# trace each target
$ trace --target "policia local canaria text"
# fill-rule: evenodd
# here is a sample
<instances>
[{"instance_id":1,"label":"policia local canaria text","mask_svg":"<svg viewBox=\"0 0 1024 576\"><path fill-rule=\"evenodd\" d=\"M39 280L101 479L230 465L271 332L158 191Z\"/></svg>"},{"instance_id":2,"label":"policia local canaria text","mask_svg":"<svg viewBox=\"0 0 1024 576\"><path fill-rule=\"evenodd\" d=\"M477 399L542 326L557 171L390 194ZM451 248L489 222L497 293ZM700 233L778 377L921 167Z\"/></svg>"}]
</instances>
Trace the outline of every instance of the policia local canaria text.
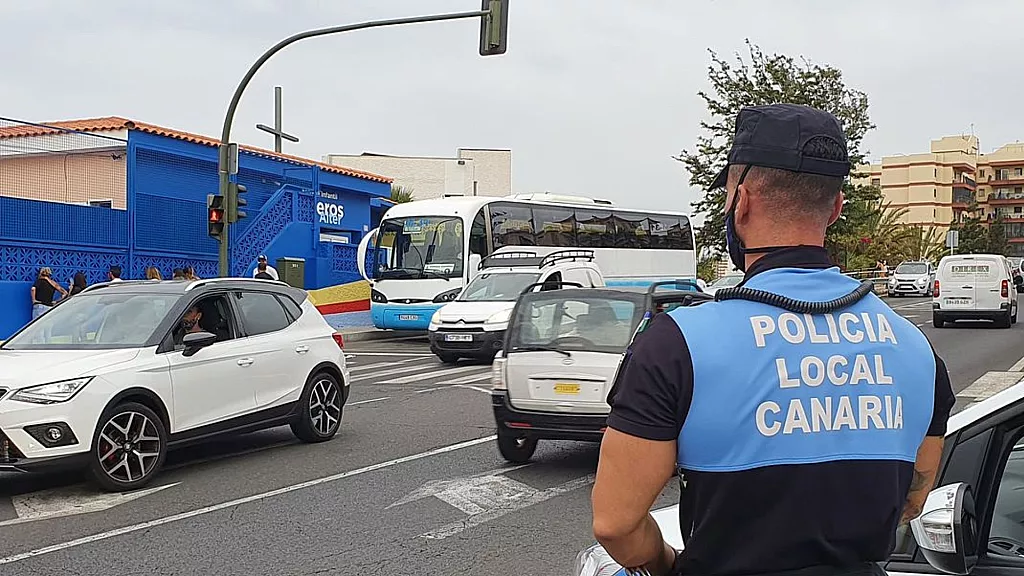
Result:
<instances>
[{"instance_id":1,"label":"policia local canaria text","mask_svg":"<svg viewBox=\"0 0 1024 576\"><path fill-rule=\"evenodd\" d=\"M767 438L778 434L817 433L841 430L898 429L903 428L902 397L892 393L892 377L887 374L881 354L857 354L850 358L840 354L804 356L797 366L790 366L786 358L775 358L780 390L827 386L843 387L867 385L879 387L875 394L863 394L801 398L793 397L785 407L772 400L761 402L756 411L756 425L759 432ZM898 344L893 329L884 314L854 313L824 314L825 326L816 325L811 314L800 315L788 312L775 317L761 314L750 318L756 346L764 349L767 338L781 338L792 345L811 344L858 344L862 342Z\"/></svg>"}]
</instances>

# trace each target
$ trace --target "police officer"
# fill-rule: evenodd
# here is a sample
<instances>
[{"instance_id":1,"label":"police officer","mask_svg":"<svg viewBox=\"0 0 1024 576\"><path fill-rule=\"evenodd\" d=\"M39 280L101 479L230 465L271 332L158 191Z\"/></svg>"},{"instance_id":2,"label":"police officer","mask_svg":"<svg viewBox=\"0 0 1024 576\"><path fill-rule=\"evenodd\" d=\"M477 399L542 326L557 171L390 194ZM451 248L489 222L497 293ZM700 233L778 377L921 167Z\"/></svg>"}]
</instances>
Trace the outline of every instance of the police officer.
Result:
<instances>
[{"instance_id":1,"label":"police officer","mask_svg":"<svg viewBox=\"0 0 1024 576\"><path fill-rule=\"evenodd\" d=\"M614 559L634 573L712 575L794 573L806 576L873 573L890 552L898 525L918 516L935 479L949 413L955 400L946 368L921 331L870 293L849 306L821 314L803 314L744 298L710 302L658 315L634 343L614 388L592 499L594 534ZM730 260L746 275L741 285L802 301L825 302L853 293L860 283L840 273L823 248L826 228L839 218L844 201L841 187L851 168L843 130L834 115L804 106L781 104L741 109L727 165L712 187L726 187L726 232ZM648 511L678 467L686 481L680 503L685 552L668 547Z\"/></svg>"}]
</instances>

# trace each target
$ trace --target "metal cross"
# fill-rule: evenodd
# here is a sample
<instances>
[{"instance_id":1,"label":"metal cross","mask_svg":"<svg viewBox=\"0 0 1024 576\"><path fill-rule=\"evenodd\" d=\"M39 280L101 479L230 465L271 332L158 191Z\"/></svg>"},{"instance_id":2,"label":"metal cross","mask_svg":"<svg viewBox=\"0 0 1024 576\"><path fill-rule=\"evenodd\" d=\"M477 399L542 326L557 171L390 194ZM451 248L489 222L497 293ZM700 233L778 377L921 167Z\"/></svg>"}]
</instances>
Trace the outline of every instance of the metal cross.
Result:
<instances>
[{"instance_id":1,"label":"metal cross","mask_svg":"<svg viewBox=\"0 0 1024 576\"><path fill-rule=\"evenodd\" d=\"M282 139L286 139L295 143L299 142L299 138L283 131L282 122L282 86L275 86L275 122L273 128L262 124L257 124L256 128L274 135L275 142L274 151L280 153L282 150Z\"/></svg>"}]
</instances>

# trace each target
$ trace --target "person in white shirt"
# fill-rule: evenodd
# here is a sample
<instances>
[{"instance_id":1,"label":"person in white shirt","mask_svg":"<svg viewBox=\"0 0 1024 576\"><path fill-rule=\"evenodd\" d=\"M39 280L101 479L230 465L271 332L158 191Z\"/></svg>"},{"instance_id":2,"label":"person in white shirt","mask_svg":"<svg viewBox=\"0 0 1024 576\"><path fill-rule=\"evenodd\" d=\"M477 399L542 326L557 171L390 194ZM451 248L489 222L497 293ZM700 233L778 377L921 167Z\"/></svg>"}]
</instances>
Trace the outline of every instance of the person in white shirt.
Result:
<instances>
[{"instance_id":1,"label":"person in white shirt","mask_svg":"<svg viewBox=\"0 0 1024 576\"><path fill-rule=\"evenodd\" d=\"M263 273L270 276L274 280L279 280L278 273L274 267L269 265L267 259L267 255L259 255L257 261L258 262L252 273L253 278L259 277L264 278L266 277L259 275Z\"/></svg>"},{"instance_id":2,"label":"person in white shirt","mask_svg":"<svg viewBox=\"0 0 1024 576\"><path fill-rule=\"evenodd\" d=\"M120 282L123 281L121 277L122 273L121 267L116 265L112 265L109 269L108 274L108 278L110 282Z\"/></svg>"}]
</instances>

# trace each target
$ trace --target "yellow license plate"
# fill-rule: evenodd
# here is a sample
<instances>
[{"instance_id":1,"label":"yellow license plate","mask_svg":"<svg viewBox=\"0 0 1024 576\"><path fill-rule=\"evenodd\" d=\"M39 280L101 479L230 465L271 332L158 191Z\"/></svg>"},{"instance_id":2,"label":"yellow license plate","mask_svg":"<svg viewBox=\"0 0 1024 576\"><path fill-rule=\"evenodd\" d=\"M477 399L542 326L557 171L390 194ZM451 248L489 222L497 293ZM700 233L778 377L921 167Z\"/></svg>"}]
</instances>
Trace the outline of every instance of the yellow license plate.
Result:
<instances>
[{"instance_id":1,"label":"yellow license plate","mask_svg":"<svg viewBox=\"0 0 1024 576\"><path fill-rule=\"evenodd\" d=\"M579 394L580 390L580 385L572 383L560 383L554 385L554 392L557 394L575 395Z\"/></svg>"}]
</instances>

